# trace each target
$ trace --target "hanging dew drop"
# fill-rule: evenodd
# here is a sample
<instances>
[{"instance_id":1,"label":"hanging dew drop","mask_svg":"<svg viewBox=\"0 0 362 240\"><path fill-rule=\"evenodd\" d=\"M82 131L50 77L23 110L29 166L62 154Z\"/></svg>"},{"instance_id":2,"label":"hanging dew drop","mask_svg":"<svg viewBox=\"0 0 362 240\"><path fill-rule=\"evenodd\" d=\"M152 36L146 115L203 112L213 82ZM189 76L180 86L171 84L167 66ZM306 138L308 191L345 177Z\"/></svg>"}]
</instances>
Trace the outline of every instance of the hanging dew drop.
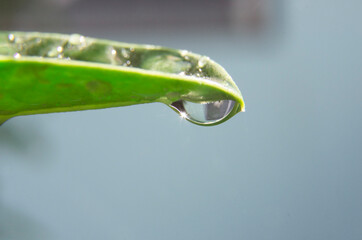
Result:
<instances>
[{"instance_id":1,"label":"hanging dew drop","mask_svg":"<svg viewBox=\"0 0 362 240\"><path fill-rule=\"evenodd\" d=\"M228 116L233 109L235 105L235 101L231 100L223 100L210 102L200 103L195 103L183 100L182 100L171 103L171 107L177 110L182 118L184 118L194 123L205 125L213 124L218 122L222 120Z\"/></svg>"}]
</instances>

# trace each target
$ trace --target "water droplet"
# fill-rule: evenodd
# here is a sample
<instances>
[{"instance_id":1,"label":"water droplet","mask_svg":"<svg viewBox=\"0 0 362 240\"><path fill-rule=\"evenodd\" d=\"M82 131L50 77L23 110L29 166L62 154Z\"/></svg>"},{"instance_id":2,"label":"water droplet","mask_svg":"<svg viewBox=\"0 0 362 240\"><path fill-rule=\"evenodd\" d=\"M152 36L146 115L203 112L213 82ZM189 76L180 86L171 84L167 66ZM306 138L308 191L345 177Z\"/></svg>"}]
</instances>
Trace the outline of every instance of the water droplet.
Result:
<instances>
[{"instance_id":1,"label":"water droplet","mask_svg":"<svg viewBox=\"0 0 362 240\"><path fill-rule=\"evenodd\" d=\"M13 56L14 58L19 59L21 56L21 54L19 53L15 53Z\"/></svg>"},{"instance_id":2,"label":"water droplet","mask_svg":"<svg viewBox=\"0 0 362 240\"><path fill-rule=\"evenodd\" d=\"M63 51L63 47L62 46L58 46L57 48L57 52L60 53L64 52Z\"/></svg>"},{"instance_id":3,"label":"water droplet","mask_svg":"<svg viewBox=\"0 0 362 240\"><path fill-rule=\"evenodd\" d=\"M203 68L207 63L210 59L209 58L209 57L204 56L200 58L198 62L198 66L199 68Z\"/></svg>"},{"instance_id":4,"label":"water droplet","mask_svg":"<svg viewBox=\"0 0 362 240\"><path fill-rule=\"evenodd\" d=\"M156 48L158 48L153 45L147 45L149 44L143 46L145 47L143 48L148 49L152 49L152 50Z\"/></svg>"},{"instance_id":5,"label":"water droplet","mask_svg":"<svg viewBox=\"0 0 362 240\"><path fill-rule=\"evenodd\" d=\"M184 57L190 52L186 50L181 50L180 53L181 56Z\"/></svg>"},{"instance_id":6,"label":"water droplet","mask_svg":"<svg viewBox=\"0 0 362 240\"><path fill-rule=\"evenodd\" d=\"M122 48L121 51L122 56L126 59L128 59L130 56L130 50L128 50L124 48Z\"/></svg>"},{"instance_id":7,"label":"water droplet","mask_svg":"<svg viewBox=\"0 0 362 240\"><path fill-rule=\"evenodd\" d=\"M53 58L58 56L56 55L60 54L59 53L57 48L55 48L51 49L47 54L47 57Z\"/></svg>"},{"instance_id":8,"label":"water droplet","mask_svg":"<svg viewBox=\"0 0 362 240\"><path fill-rule=\"evenodd\" d=\"M128 66L126 67L131 66L131 61L128 60L121 65L123 66Z\"/></svg>"},{"instance_id":9,"label":"water droplet","mask_svg":"<svg viewBox=\"0 0 362 240\"><path fill-rule=\"evenodd\" d=\"M152 53L152 51L149 55L144 58L144 60L141 65L141 68L148 70L158 71L168 73L172 73L179 74L183 72L188 72L191 67L191 63L184 60L181 56L177 55L169 54L161 54L157 52Z\"/></svg>"},{"instance_id":10,"label":"water droplet","mask_svg":"<svg viewBox=\"0 0 362 240\"><path fill-rule=\"evenodd\" d=\"M220 121L229 115L235 105L235 101L231 100L223 100L211 102L199 103L195 103L183 100L178 100L170 105L180 113L181 117L185 118L192 122L206 125L215 123Z\"/></svg>"},{"instance_id":11,"label":"water droplet","mask_svg":"<svg viewBox=\"0 0 362 240\"><path fill-rule=\"evenodd\" d=\"M77 34L73 34L71 35L70 35L69 39L69 43L73 45L77 45L84 44L85 42L85 37L81 35Z\"/></svg>"},{"instance_id":12,"label":"water droplet","mask_svg":"<svg viewBox=\"0 0 362 240\"><path fill-rule=\"evenodd\" d=\"M123 62L120 58L118 53L116 49L114 49L111 45L107 51L108 58L111 64L114 65L122 65L123 63Z\"/></svg>"},{"instance_id":13,"label":"water droplet","mask_svg":"<svg viewBox=\"0 0 362 240\"><path fill-rule=\"evenodd\" d=\"M202 69L200 68L198 68L196 73L195 74L196 77L205 78L205 76Z\"/></svg>"},{"instance_id":14,"label":"water droplet","mask_svg":"<svg viewBox=\"0 0 362 240\"><path fill-rule=\"evenodd\" d=\"M8 41L11 43L15 42L15 35L13 34L9 34L8 37Z\"/></svg>"}]
</instances>

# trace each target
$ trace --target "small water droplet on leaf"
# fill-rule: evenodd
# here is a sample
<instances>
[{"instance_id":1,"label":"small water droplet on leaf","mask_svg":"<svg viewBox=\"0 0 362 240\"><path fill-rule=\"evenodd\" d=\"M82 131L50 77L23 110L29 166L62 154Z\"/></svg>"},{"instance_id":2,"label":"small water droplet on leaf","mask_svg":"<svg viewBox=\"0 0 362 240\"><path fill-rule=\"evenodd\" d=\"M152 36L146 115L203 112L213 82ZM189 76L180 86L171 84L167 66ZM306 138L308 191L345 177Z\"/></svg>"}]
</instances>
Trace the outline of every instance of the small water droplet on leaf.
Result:
<instances>
[{"instance_id":1,"label":"small water droplet on leaf","mask_svg":"<svg viewBox=\"0 0 362 240\"><path fill-rule=\"evenodd\" d=\"M15 35L13 34L9 34L8 37L8 41L11 43L15 42Z\"/></svg>"},{"instance_id":2,"label":"small water droplet on leaf","mask_svg":"<svg viewBox=\"0 0 362 240\"><path fill-rule=\"evenodd\" d=\"M17 59L21 58L21 54L20 53L16 53L12 56L16 59Z\"/></svg>"},{"instance_id":3,"label":"small water droplet on leaf","mask_svg":"<svg viewBox=\"0 0 362 240\"><path fill-rule=\"evenodd\" d=\"M199 68L203 68L207 63L210 59L209 58L209 57L204 56L200 58L198 62L198 66Z\"/></svg>"}]
</instances>

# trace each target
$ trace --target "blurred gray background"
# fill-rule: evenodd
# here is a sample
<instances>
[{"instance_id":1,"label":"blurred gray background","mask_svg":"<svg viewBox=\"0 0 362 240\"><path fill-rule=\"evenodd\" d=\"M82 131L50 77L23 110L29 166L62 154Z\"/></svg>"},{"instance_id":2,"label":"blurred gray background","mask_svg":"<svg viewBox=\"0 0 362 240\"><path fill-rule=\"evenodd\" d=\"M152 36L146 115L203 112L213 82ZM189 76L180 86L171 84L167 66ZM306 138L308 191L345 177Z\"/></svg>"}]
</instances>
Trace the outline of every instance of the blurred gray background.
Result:
<instances>
[{"instance_id":1,"label":"blurred gray background","mask_svg":"<svg viewBox=\"0 0 362 240\"><path fill-rule=\"evenodd\" d=\"M240 88L246 101L246 112L217 127L199 127L183 120L163 104L150 104L111 109L19 117L10 120L0 127L0 239L8 240L29 239L126 239L130 240L153 239L209 239L256 239L303 240L307 239L350 240L362 239L362 97L362 46L362 0L337 1L317 0L294 1L272 0L187 0L181 1L151 0L118 1L114 0L0 0L0 29L72 33L127 42L154 44L189 50L209 56L226 68Z\"/></svg>"}]
</instances>

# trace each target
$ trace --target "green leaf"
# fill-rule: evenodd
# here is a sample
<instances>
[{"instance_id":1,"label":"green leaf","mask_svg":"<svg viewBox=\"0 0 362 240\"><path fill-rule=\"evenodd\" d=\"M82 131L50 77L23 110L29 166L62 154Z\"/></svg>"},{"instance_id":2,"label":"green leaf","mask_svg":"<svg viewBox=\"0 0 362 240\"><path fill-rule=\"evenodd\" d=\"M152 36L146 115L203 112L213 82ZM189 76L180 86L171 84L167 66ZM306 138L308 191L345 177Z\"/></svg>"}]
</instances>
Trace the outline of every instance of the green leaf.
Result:
<instances>
[{"instance_id":1,"label":"green leaf","mask_svg":"<svg viewBox=\"0 0 362 240\"><path fill-rule=\"evenodd\" d=\"M73 111L114 107L156 102L160 102L169 106L183 117L193 123L201 125L215 125L225 121L237 113L244 110L245 106L239 90L231 78L222 67L207 57L198 55L185 50L179 50L149 45L138 45L84 37L78 34L68 35L40 33L8 32L0 32L0 123L12 117L32 114Z\"/></svg>"}]
</instances>

